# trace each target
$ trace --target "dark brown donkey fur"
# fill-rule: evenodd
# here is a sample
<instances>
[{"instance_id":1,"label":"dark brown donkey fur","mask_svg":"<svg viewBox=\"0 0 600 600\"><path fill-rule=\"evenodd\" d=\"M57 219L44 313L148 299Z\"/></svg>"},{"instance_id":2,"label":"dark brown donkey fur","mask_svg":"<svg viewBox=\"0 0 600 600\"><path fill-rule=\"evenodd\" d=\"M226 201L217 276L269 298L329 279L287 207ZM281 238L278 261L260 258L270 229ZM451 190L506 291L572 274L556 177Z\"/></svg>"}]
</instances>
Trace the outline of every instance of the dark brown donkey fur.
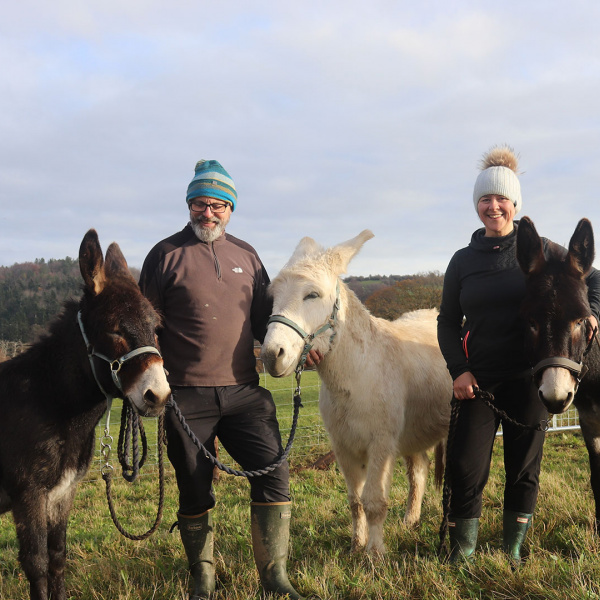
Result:
<instances>
[{"instance_id":1,"label":"dark brown donkey fur","mask_svg":"<svg viewBox=\"0 0 600 600\"><path fill-rule=\"evenodd\" d=\"M117 244L111 244L104 260L96 232L91 229L85 236L80 247L79 262L84 283L82 300L67 302L62 313L51 326L50 333L21 355L0 365L0 512L12 511L19 543L19 558L30 584L30 598L37 600L65 600L64 579L67 523L77 485L88 469L93 454L95 427L106 409L106 399L94 378L77 318L80 310L87 337L94 350L113 360L138 347L156 345L155 331L160 319L137 285ZM123 392L118 392L110 374L109 364L96 358L95 367L102 387L111 395L128 398L140 414L157 415L162 411L170 395L160 355L147 353L135 357L123 364L120 374Z\"/></svg>"},{"instance_id":2,"label":"dark brown donkey fur","mask_svg":"<svg viewBox=\"0 0 600 600\"><path fill-rule=\"evenodd\" d=\"M558 357L566 358L584 365L586 370L578 386L577 375L562 366L550 366L536 373L534 380L540 398L550 413L564 413L573 402L578 411L581 429L588 451L591 475L591 484L596 506L595 531L600 529L600 348L594 341L586 354L591 328L588 318L591 314L586 277L590 272L594 258L594 239L591 223L586 219L580 220L570 241L567 254L559 246L544 257L542 243L531 220L526 217L519 222L517 237L517 254L520 266L526 275L526 296L521 310L526 324L526 348L533 368L542 360Z\"/></svg>"}]
</instances>

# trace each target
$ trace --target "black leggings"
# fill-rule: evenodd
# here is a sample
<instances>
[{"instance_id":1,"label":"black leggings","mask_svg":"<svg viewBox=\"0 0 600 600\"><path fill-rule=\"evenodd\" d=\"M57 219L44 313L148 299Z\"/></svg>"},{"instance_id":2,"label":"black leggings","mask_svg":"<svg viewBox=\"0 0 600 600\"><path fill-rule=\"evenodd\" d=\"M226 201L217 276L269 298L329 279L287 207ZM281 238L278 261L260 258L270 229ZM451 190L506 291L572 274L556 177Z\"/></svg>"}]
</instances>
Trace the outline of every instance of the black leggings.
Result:
<instances>
[{"instance_id":1,"label":"black leggings","mask_svg":"<svg viewBox=\"0 0 600 600\"><path fill-rule=\"evenodd\" d=\"M483 490L489 477L493 445L501 419L485 403L478 399L461 401L458 421L447 459L451 480L452 491L450 513L453 517L466 518L477 518L481 516ZM531 514L534 510L538 495L540 471L545 433L520 428L502 420L505 476L504 509ZM495 398L494 404L519 423L534 426L548 417L547 411L532 389L530 377L498 384L480 384L481 389L491 392Z\"/></svg>"},{"instance_id":2,"label":"black leggings","mask_svg":"<svg viewBox=\"0 0 600 600\"><path fill-rule=\"evenodd\" d=\"M201 443L212 452L214 441L217 436L231 457L247 471L263 468L275 462L282 452L282 447L275 405L269 391L256 384L223 387L173 387L173 396L187 423ZM175 470L179 492L179 513L187 515L196 515L214 507L216 502L212 486L213 465L197 448L183 429L172 409L166 409L165 424L168 442L168 456ZM278 468L266 475L249 478L252 502L286 502L290 500L288 462L284 461Z\"/></svg>"}]
</instances>

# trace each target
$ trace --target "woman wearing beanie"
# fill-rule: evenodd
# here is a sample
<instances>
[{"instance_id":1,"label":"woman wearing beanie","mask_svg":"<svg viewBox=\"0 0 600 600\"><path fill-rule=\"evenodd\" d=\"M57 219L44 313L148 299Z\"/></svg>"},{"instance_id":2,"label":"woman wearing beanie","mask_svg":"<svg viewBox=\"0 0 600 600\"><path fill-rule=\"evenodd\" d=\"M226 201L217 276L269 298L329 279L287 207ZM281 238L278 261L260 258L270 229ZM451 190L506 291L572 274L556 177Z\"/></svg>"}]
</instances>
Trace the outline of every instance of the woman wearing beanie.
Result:
<instances>
[{"instance_id":1,"label":"woman wearing beanie","mask_svg":"<svg viewBox=\"0 0 600 600\"><path fill-rule=\"evenodd\" d=\"M475 388L493 393L496 407L519 423L534 426L547 417L547 412L535 393L531 394L530 366L524 355L524 330L518 314L525 291L525 278L516 259L516 237L518 222L514 220L522 205L517 158L511 147L495 147L485 155L474 187L473 204L483 227L475 231L468 246L455 253L446 270L438 324L438 341L453 380L453 396L461 402L455 431L447 459L451 489L451 498L448 522L450 541L450 563L468 559L475 551L482 506L482 494L489 475L492 449L498 427L502 421L505 475L503 526L503 548L516 566L521 562L521 550L537 501L544 432L525 430L499 418L483 401L473 400ZM593 326L597 326L600 309L600 272L593 269L587 279ZM543 238L544 251L554 243Z\"/></svg>"}]
</instances>

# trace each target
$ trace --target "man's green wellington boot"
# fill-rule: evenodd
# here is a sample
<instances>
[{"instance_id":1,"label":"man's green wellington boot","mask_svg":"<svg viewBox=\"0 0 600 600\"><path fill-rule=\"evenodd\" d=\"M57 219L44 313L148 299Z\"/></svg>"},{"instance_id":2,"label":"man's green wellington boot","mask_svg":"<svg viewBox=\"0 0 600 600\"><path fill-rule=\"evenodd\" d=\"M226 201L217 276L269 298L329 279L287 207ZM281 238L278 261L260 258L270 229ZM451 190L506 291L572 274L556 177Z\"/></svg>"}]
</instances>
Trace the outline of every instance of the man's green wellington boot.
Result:
<instances>
[{"instance_id":1,"label":"man's green wellington boot","mask_svg":"<svg viewBox=\"0 0 600 600\"><path fill-rule=\"evenodd\" d=\"M478 536L479 518L455 518L450 516L448 522L448 529L450 541L450 554L447 562L454 564L469 560L472 556L475 550Z\"/></svg>"},{"instance_id":2,"label":"man's green wellington boot","mask_svg":"<svg viewBox=\"0 0 600 600\"><path fill-rule=\"evenodd\" d=\"M280 596L287 596L292 600L303 600L302 596L294 589L289 581L286 568L289 540L289 532L291 513L291 503L251 503L251 528L254 557L264 591Z\"/></svg>"},{"instance_id":3,"label":"man's green wellington boot","mask_svg":"<svg viewBox=\"0 0 600 600\"><path fill-rule=\"evenodd\" d=\"M510 511L505 510L503 514L503 549L508 555L515 566L519 566L522 562L521 551L526 535L532 520L532 514Z\"/></svg>"},{"instance_id":4,"label":"man's green wellington boot","mask_svg":"<svg viewBox=\"0 0 600 600\"><path fill-rule=\"evenodd\" d=\"M215 587L215 572L213 556L214 541L212 515L209 510L198 516L189 516L178 514L178 524L183 545L188 559L190 572L193 580L193 589L188 600L206 600L214 597Z\"/></svg>"}]
</instances>

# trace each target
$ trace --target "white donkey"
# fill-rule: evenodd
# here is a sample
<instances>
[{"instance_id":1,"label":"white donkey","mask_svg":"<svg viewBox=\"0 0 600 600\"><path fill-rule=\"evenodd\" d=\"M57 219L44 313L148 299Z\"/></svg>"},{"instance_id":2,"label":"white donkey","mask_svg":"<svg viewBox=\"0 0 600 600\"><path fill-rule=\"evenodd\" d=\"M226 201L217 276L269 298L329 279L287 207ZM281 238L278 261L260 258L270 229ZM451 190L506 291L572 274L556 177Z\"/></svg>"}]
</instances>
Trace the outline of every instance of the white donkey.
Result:
<instances>
[{"instance_id":1,"label":"white donkey","mask_svg":"<svg viewBox=\"0 0 600 600\"><path fill-rule=\"evenodd\" d=\"M452 383L437 343L435 310L414 311L393 322L372 316L348 287L339 279L353 257L373 234L366 230L352 240L325 250L309 237L301 240L290 260L270 285L274 300L274 313L262 349L262 357L269 374L282 378L293 373L305 346L304 335L316 333L312 344L325 355L317 368L322 381L319 401L321 413L339 465L346 481L353 522L352 551L364 550L375 555L384 553L383 531L393 470L398 454L405 458L408 470L409 490L404 521L410 527L419 522L429 466L428 450L435 447L437 485L442 482L446 438L448 429Z\"/></svg>"}]
</instances>

